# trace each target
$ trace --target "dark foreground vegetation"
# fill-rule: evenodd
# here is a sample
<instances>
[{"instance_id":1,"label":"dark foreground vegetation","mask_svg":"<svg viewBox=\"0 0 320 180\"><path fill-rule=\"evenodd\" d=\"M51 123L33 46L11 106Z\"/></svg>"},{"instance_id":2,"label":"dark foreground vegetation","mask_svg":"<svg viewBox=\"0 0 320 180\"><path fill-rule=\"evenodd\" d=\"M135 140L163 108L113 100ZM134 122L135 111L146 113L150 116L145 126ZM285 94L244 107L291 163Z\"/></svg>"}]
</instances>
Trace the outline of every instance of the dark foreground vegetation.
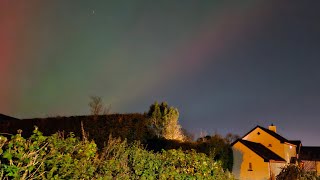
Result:
<instances>
[{"instance_id":1,"label":"dark foreground vegetation","mask_svg":"<svg viewBox=\"0 0 320 180\"><path fill-rule=\"evenodd\" d=\"M58 132L65 135L72 133L77 138L88 137L88 140L93 140L97 146L98 151L102 150L107 142L109 136L125 140L130 144L139 141L148 151L160 152L163 150L180 149L184 151L189 151L193 150L199 153L204 153L210 158L221 163L224 170L232 171L233 158L230 143L234 138L232 134L225 138L218 135L208 136L200 138L195 142L187 132L182 129L178 122L179 114L178 110L164 102L160 104L156 102L150 106L149 111L143 114L136 113L126 114L107 114L101 113L103 106L100 97L92 97L92 100L89 104L92 115L86 116L56 117L0 121L0 133L7 133L9 137L22 129L21 136L26 138L30 137L35 126L47 137Z\"/></svg>"},{"instance_id":2,"label":"dark foreground vegetation","mask_svg":"<svg viewBox=\"0 0 320 180\"><path fill-rule=\"evenodd\" d=\"M29 138L23 138L19 133L8 138L1 136L0 139L0 162L0 179L115 179L211 179L224 180L233 179L231 174L223 169L220 162L213 159L202 153L198 153L192 150L188 151L184 151L180 149L164 150L158 152L148 151L138 142L129 143L118 138L109 137L104 147L99 152L94 141L89 141L85 136L82 141L71 132L67 137L62 133L56 133L50 136L43 136L41 132L35 129Z\"/></svg>"},{"instance_id":3,"label":"dark foreground vegetation","mask_svg":"<svg viewBox=\"0 0 320 180\"><path fill-rule=\"evenodd\" d=\"M163 150L180 149L185 151L188 150L194 150L200 153L204 153L209 157L217 161L219 161L224 169L231 171L233 159L232 158L232 151L229 144L231 140L218 135L208 136L200 138L196 141L188 140L183 141L175 140L170 140L154 135L154 131L148 127L148 115L136 113L134 114L117 114L93 116L83 116L59 117L28 119L12 121L4 121L0 122L0 133L6 133L8 138L20 129L22 130L21 135L26 138L31 136L35 126L46 136L49 136L58 132L66 136L72 132L75 137L82 139L82 126L89 140L93 140L97 146L97 150L101 150L108 141L109 136L126 140L129 144L138 141L149 151L160 152Z\"/></svg>"},{"instance_id":4,"label":"dark foreground vegetation","mask_svg":"<svg viewBox=\"0 0 320 180\"><path fill-rule=\"evenodd\" d=\"M0 121L0 130L1 134L0 145L1 149L0 176L5 179L114 179L121 179L232 179L231 171L232 165L232 153L229 140L218 135L203 137L194 142L189 133L182 129L178 122L179 114L178 110L164 102L160 104L156 102L150 106L149 111L143 114L114 114L100 113L103 109L101 98L92 96L92 100L89 104L92 115L86 116L58 117L15 120Z\"/></svg>"},{"instance_id":5,"label":"dark foreground vegetation","mask_svg":"<svg viewBox=\"0 0 320 180\"><path fill-rule=\"evenodd\" d=\"M307 171L300 166L295 164L289 164L282 168L281 172L277 175L276 180L320 180L320 176L317 176L317 173L313 171Z\"/></svg>"}]
</instances>

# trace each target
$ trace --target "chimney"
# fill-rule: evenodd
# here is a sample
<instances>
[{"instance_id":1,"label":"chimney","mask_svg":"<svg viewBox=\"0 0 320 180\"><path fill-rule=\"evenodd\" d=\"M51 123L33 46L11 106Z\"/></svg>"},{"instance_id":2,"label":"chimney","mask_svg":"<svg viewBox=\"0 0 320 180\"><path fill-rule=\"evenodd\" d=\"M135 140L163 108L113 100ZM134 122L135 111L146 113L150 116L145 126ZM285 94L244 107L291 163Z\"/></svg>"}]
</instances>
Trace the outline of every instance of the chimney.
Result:
<instances>
[{"instance_id":1,"label":"chimney","mask_svg":"<svg viewBox=\"0 0 320 180\"><path fill-rule=\"evenodd\" d=\"M276 133L276 126L272 124L269 126L269 130L270 130Z\"/></svg>"}]
</instances>

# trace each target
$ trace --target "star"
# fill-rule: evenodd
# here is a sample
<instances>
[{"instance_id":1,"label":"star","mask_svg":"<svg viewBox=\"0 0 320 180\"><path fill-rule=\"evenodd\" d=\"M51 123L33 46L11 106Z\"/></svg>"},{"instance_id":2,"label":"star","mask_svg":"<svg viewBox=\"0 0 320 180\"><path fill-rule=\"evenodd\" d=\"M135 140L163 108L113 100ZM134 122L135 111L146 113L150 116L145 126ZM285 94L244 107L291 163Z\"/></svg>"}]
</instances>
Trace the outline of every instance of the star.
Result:
<instances>
[{"instance_id":1,"label":"star","mask_svg":"<svg viewBox=\"0 0 320 180\"><path fill-rule=\"evenodd\" d=\"M96 13L95 9L89 9L89 16L92 16L96 14Z\"/></svg>"}]
</instances>

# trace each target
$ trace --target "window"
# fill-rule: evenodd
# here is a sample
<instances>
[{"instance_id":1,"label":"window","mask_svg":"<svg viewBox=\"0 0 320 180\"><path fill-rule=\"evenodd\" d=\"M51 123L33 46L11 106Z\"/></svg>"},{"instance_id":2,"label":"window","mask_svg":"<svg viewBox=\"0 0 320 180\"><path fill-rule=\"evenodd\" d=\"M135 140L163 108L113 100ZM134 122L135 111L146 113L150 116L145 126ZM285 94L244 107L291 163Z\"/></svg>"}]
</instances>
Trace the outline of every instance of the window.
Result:
<instances>
[{"instance_id":1,"label":"window","mask_svg":"<svg viewBox=\"0 0 320 180\"><path fill-rule=\"evenodd\" d=\"M253 171L252 168L252 163L249 163L249 166L248 171Z\"/></svg>"},{"instance_id":2,"label":"window","mask_svg":"<svg viewBox=\"0 0 320 180\"><path fill-rule=\"evenodd\" d=\"M258 132L257 135L260 135L260 132Z\"/></svg>"},{"instance_id":3,"label":"window","mask_svg":"<svg viewBox=\"0 0 320 180\"><path fill-rule=\"evenodd\" d=\"M269 144L268 147L272 147L272 144Z\"/></svg>"}]
</instances>

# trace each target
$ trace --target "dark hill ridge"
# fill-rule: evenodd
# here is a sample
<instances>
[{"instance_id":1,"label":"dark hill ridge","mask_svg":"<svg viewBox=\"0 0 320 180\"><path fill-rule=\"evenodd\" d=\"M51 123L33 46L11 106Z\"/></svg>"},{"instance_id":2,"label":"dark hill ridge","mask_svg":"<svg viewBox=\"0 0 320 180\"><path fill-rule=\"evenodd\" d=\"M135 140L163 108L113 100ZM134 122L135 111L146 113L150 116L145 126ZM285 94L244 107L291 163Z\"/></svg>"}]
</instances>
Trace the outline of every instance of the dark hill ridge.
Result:
<instances>
[{"instance_id":1,"label":"dark hill ridge","mask_svg":"<svg viewBox=\"0 0 320 180\"><path fill-rule=\"evenodd\" d=\"M19 119L5 115L4 114L0 114L0 121L7 120L19 120Z\"/></svg>"},{"instance_id":2,"label":"dark hill ridge","mask_svg":"<svg viewBox=\"0 0 320 180\"><path fill-rule=\"evenodd\" d=\"M98 146L102 147L104 142L106 141L110 134L114 137L126 138L130 141L138 140L143 141L150 135L147 126L147 119L144 114L134 113L129 114L116 114L93 116L81 116L59 117L40 118L26 119L19 120L14 118L12 119L4 119L0 121L0 132L3 133L16 134L18 129L22 129L22 136L27 137L31 135L33 130L36 125L44 135L50 135L55 133L59 131L68 134L72 131L76 136L80 137L82 136L81 131L81 120L83 123L84 129L89 136L89 139L94 139ZM15 119L15 121L11 120Z\"/></svg>"}]
</instances>

